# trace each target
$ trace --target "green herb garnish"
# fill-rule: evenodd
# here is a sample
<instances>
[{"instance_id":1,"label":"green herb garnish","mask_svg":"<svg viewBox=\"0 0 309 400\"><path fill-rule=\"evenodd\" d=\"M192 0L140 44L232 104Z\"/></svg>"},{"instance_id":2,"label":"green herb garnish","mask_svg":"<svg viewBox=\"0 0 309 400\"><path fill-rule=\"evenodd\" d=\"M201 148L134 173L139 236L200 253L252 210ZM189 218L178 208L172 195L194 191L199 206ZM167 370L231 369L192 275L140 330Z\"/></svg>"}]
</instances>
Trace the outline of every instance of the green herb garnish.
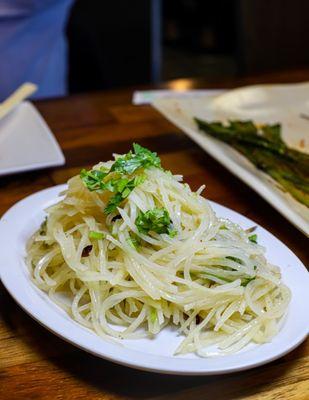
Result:
<instances>
[{"instance_id":1,"label":"green herb garnish","mask_svg":"<svg viewBox=\"0 0 309 400\"><path fill-rule=\"evenodd\" d=\"M173 237L177 236L177 231L174 229L169 228L168 230L168 234L171 238L175 238Z\"/></svg>"},{"instance_id":2,"label":"green herb garnish","mask_svg":"<svg viewBox=\"0 0 309 400\"><path fill-rule=\"evenodd\" d=\"M145 178L143 174L131 175L139 170L154 167L161 168L161 162L157 154L135 143L133 145L133 152L131 151L125 155L116 159L109 170L105 168L95 169L88 171L84 169L81 171L80 176L85 186L91 191L109 191L115 194L110 199L104 211L107 214L114 212L124 199L127 198L134 188L144 182Z\"/></svg>"},{"instance_id":3,"label":"green herb garnish","mask_svg":"<svg viewBox=\"0 0 309 400\"><path fill-rule=\"evenodd\" d=\"M123 198L121 193L117 193L110 199L107 205L104 210L105 213L108 214L109 214L115 211L120 204L123 200L125 198Z\"/></svg>"},{"instance_id":4,"label":"green herb garnish","mask_svg":"<svg viewBox=\"0 0 309 400\"><path fill-rule=\"evenodd\" d=\"M130 175L137 170L141 168L147 169L153 166L159 168L161 167L161 161L156 152L151 152L151 151L143 147L138 144L134 143L133 146L133 152L131 151L125 155L121 157L117 158L117 159L112 166L110 172L118 172L122 174L126 174Z\"/></svg>"},{"instance_id":5,"label":"green herb garnish","mask_svg":"<svg viewBox=\"0 0 309 400\"><path fill-rule=\"evenodd\" d=\"M155 308L151 307L150 312L149 318L151 323L154 324L157 320L157 312Z\"/></svg>"},{"instance_id":6,"label":"green herb garnish","mask_svg":"<svg viewBox=\"0 0 309 400\"><path fill-rule=\"evenodd\" d=\"M213 122L211 123L195 118L195 121L200 129L210 135L227 143L244 155L258 168L270 176L279 183L282 188L293 196L297 200L309 208L309 155L290 148L284 142L281 138L281 124L275 124L274 125L266 124L258 127L251 121L230 121L226 126L220 122Z\"/></svg>"},{"instance_id":7,"label":"green herb garnish","mask_svg":"<svg viewBox=\"0 0 309 400\"><path fill-rule=\"evenodd\" d=\"M107 173L104 169L96 170L92 170L88 171L84 169L82 169L80 173L80 176L83 182L88 189L88 190L92 191L103 190L105 189L105 184L103 183L103 179L107 176L108 172Z\"/></svg>"},{"instance_id":8,"label":"green herb garnish","mask_svg":"<svg viewBox=\"0 0 309 400\"><path fill-rule=\"evenodd\" d=\"M88 236L89 236L90 239L101 240L105 238L105 234L102 232L94 231L90 231Z\"/></svg>"},{"instance_id":9,"label":"green herb garnish","mask_svg":"<svg viewBox=\"0 0 309 400\"><path fill-rule=\"evenodd\" d=\"M139 231L144 234L148 234L150 230L159 234L169 234L172 238L178 233L173 229L170 217L168 211L164 208L155 208L147 211L145 213L141 211L137 217L135 223Z\"/></svg>"},{"instance_id":10,"label":"green herb garnish","mask_svg":"<svg viewBox=\"0 0 309 400\"><path fill-rule=\"evenodd\" d=\"M126 178L114 179L108 182L108 186L107 190L115 193L115 195L111 197L107 205L103 211L107 214L114 212L124 199L127 198L134 188L144 182L145 178L142 174L131 179Z\"/></svg>"},{"instance_id":11,"label":"green herb garnish","mask_svg":"<svg viewBox=\"0 0 309 400\"><path fill-rule=\"evenodd\" d=\"M251 241L253 243L257 244L257 234L254 234L248 237L249 241Z\"/></svg>"}]
</instances>

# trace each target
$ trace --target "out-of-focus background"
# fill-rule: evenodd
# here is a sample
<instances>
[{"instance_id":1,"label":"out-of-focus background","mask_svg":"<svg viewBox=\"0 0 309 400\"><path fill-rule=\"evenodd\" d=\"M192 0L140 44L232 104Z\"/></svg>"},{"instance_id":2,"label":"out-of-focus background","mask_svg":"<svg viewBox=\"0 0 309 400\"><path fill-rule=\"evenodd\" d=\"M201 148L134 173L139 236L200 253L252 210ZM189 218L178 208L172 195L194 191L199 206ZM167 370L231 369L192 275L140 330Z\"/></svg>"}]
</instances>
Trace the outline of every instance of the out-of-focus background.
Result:
<instances>
[{"instance_id":1,"label":"out-of-focus background","mask_svg":"<svg viewBox=\"0 0 309 400\"><path fill-rule=\"evenodd\" d=\"M214 83L259 74L305 68L309 67L309 2L305 0L122 0L0 0L0 101L4 100L9 94L24 82L31 81L39 86L35 98L62 96L73 93L164 82L182 78L198 78ZM188 89L179 81L175 89Z\"/></svg>"},{"instance_id":2,"label":"out-of-focus background","mask_svg":"<svg viewBox=\"0 0 309 400\"><path fill-rule=\"evenodd\" d=\"M309 66L309 2L305 0L215 0L136 0L128 1L114 0L110 2L99 0L77 0L74 4L68 21L67 34L69 45L69 92L78 92L159 82L178 78L199 77L209 81L223 80L231 78L273 71L280 71Z\"/></svg>"}]
</instances>

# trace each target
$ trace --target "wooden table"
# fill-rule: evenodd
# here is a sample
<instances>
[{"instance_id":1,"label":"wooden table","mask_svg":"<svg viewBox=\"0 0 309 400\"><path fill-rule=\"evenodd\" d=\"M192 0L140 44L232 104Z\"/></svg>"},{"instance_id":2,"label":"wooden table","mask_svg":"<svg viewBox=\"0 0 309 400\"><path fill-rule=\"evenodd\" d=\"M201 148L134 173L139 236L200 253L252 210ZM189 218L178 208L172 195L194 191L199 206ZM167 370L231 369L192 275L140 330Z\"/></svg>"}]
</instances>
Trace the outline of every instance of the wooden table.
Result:
<instances>
[{"instance_id":1,"label":"wooden table","mask_svg":"<svg viewBox=\"0 0 309 400\"><path fill-rule=\"evenodd\" d=\"M286 356L265 366L244 372L224 376L202 377L177 377L141 372L111 363L88 354L59 339L30 318L15 303L2 286L0 288L0 399L7 399L150 399L244 399L277 399L304 400L309 398L309 350L308 341ZM183 175L194 189L206 182L206 196L255 220L283 241L308 265L307 239L259 196L220 165L183 134L149 106L131 106L131 90L121 90L74 96L62 99L37 102L37 106L56 136L65 154L66 163L64 167L10 176L0 179L0 216L17 201L34 192L64 182L71 176L78 173L82 167L88 167L101 160L110 159L112 152L127 152L132 142L136 141L159 153L166 168ZM223 87L265 81L309 80L309 71L299 72L220 83ZM187 80L169 83L167 87L219 87L219 84Z\"/></svg>"}]
</instances>

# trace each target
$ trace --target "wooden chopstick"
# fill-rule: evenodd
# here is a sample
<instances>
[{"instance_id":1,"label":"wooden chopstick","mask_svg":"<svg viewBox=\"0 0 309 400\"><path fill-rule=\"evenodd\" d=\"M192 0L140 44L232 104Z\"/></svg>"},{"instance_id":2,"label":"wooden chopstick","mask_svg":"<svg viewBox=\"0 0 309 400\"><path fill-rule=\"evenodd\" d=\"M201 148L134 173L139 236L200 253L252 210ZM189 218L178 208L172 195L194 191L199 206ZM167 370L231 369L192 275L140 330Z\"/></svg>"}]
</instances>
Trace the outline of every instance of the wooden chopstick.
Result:
<instances>
[{"instance_id":1,"label":"wooden chopstick","mask_svg":"<svg viewBox=\"0 0 309 400\"><path fill-rule=\"evenodd\" d=\"M21 102L32 94L37 90L37 85L36 85L32 83L25 83L22 85L15 91L4 101L0 104L0 119L4 117L6 115L15 107Z\"/></svg>"}]
</instances>

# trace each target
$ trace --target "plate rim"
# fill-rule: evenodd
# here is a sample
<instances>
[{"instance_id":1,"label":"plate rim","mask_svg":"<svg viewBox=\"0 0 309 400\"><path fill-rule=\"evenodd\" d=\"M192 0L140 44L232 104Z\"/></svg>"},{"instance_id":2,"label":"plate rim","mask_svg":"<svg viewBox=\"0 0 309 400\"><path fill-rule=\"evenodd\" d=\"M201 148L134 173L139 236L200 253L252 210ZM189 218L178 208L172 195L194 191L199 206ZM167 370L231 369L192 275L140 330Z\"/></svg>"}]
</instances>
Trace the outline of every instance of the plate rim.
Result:
<instances>
[{"instance_id":1,"label":"plate rim","mask_svg":"<svg viewBox=\"0 0 309 400\"><path fill-rule=\"evenodd\" d=\"M21 308L35 320L47 329L62 339L87 352L105 359L109 361L137 369L142 370L159 373L175 375L216 375L229 373L253 368L273 361L283 356L294 349L306 339L308 332L302 333L292 341L292 345L287 347L282 351L259 360L236 365L232 367L216 368L210 370L197 368L197 369L179 367L174 365L172 369L167 364L160 364L160 360L164 359L169 360L180 364L201 364L200 359L175 358L147 353L123 346L108 343L91 331L81 326L69 317L65 318L62 310L53 303L44 292L34 286L29 277L24 276L32 290L37 290L40 294L48 299L47 308L51 304L55 305L53 312L62 323L71 325L72 322L77 325L80 329L68 336L67 332L59 326L52 326L49 319L45 320L40 318L40 308L46 308L39 304L37 309L32 309L30 305L24 303L20 293L16 293L11 285L10 274L5 274L5 268L0 264L0 278L3 284L6 289ZM4 234L3 229L6 227L2 225L8 217L11 218L23 208L24 204L29 203L34 199L41 203L54 202L61 191L62 191L68 186L64 185L57 185L40 191L30 195L16 203L1 217L0 224L0 236ZM88 338L102 340L106 347L112 346L115 351L116 355L111 352L106 353L106 349L102 352L84 343L84 339ZM298 266L304 272L308 272L299 258L281 241L268 231L257 224L257 226L280 243L298 262ZM246 220L255 224L252 220L229 208L214 202L209 202L226 209L230 212L238 214ZM43 211L44 208L42 203L38 211ZM82 339L77 339L81 330L82 334ZM15 256L20 259L20 254ZM239 353L240 356L247 353ZM204 358L204 361L207 368L207 363ZM16 270L21 268L19 265Z\"/></svg>"}]
</instances>

